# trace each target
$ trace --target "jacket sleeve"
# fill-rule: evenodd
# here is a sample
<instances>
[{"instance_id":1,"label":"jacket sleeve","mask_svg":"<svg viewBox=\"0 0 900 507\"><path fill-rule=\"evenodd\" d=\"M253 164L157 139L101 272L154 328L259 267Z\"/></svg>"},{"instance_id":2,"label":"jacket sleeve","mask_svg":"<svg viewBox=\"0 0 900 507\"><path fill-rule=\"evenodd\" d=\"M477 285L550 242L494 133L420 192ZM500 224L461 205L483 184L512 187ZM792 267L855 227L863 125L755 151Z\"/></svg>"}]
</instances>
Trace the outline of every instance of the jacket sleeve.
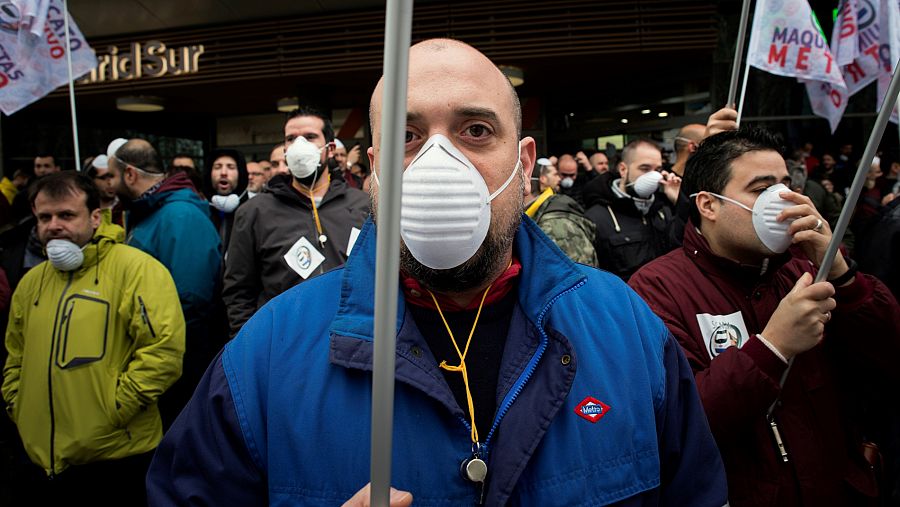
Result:
<instances>
[{"instance_id":1,"label":"jacket sleeve","mask_svg":"<svg viewBox=\"0 0 900 507\"><path fill-rule=\"evenodd\" d=\"M129 276L129 284L126 290L129 297L124 298L119 311L128 324L129 334L135 343L135 350L124 372L120 373L116 389L117 425L125 424L139 411L152 404L180 377L185 346L185 321L180 307L174 282L165 267L154 259L148 257L136 263Z\"/></svg>"},{"instance_id":2,"label":"jacket sleeve","mask_svg":"<svg viewBox=\"0 0 900 507\"><path fill-rule=\"evenodd\" d=\"M543 215L538 224L544 233L571 259L575 262L596 267L598 262L593 243L595 226L588 220L582 217L572 218L566 214L552 212ZM576 220L583 220L582 224L576 223ZM589 233L584 229L589 229Z\"/></svg>"},{"instance_id":3,"label":"jacket sleeve","mask_svg":"<svg viewBox=\"0 0 900 507\"><path fill-rule=\"evenodd\" d=\"M741 348L731 347L711 361L701 336L691 336L691 331L680 315L677 297L668 291L663 275L650 272L646 267L629 279L629 284L648 303L651 308L665 323L680 345L695 376L696 385L714 435L718 441L743 433L775 400L780 391L779 380L786 365L755 337L751 337Z\"/></svg>"},{"instance_id":4,"label":"jacket sleeve","mask_svg":"<svg viewBox=\"0 0 900 507\"><path fill-rule=\"evenodd\" d=\"M20 289L13 294L6 333L5 344L8 355L3 370L2 396L5 402L8 415L13 419L13 409L18 393L21 371L22 358L24 347L23 325L24 321L24 309L28 298L24 293L24 284L20 284ZM45 265L35 269L46 269Z\"/></svg>"},{"instance_id":5,"label":"jacket sleeve","mask_svg":"<svg viewBox=\"0 0 900 507\"><path fill-rule=\"evenodd\" d=\"M853 284L836 288L835 300L837 304L832 319L826 327L825 338L826 346L836 345L835 356L847 359L846 363L855 373L873 382L867 385L888 387L900 385L900 370L895 366L900 358L900 307L891 292L880 280L867 274L857 273Z\"/></svg>"},{"instance_id":6,"label":"jacket sleeve","mask_svg":"<svg viewBox=\"0 0 900 507\"><path fill-rule=\"evenodd\" d=\"M147 476L148 506L228 505L255 506L268 505L266 480L249 453L238 421L233 398L224 371L220 352L198 385L191 400L166 434L158 447Z\"/></svg>"},{"instance_id":7,"label":"jacket sleeve","mask_svg":"<svg viewBox=\"0 0 900 507\"><path fill-rule=\"evenodd\" d=\"M665 399L657 410L656 417L661 469L660 505L677 506L685 505L718 507L727 504L727 482L723 463L717 446L713 438L693 380L692 371L673 336L669 334L664 347L664 365L666 374Z\"/></svg>"},{"instance_id":8,"label":"jacket sleeve","mask_svg":"<svg viewBox=\"0 0 900 507\"><path fill-rule=\"evenodd\" d=\"M257 309L258 297L262 290L258 261L256 257L256 239L254 233L254 224L256 216L255 209L246 206L238 209L236 214L226 261L223 291L223 299L227 309L228 318L232 336L236 335L245 322L254 314Z\"/></svg>"}]
</instances>

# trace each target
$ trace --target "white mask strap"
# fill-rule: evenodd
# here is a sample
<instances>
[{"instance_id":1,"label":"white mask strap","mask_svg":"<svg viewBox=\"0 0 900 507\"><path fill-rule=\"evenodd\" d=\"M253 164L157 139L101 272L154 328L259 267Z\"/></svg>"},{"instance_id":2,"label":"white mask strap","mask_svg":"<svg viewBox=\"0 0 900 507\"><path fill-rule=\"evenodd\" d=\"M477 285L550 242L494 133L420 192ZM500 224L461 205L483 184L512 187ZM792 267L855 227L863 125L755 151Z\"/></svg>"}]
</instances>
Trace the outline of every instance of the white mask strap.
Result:
<instances>
[{"instance_id":1,"label":"white mask strap","mask_svg":"<svg viewBox=\"0 0 900 507\"><path fill-rule=\"evenodd\" d=\"M488 197L488 204L498 195L503 192L506 188L511 182L516 174L521 164L521 140L518 144L518 156L517 161L507 180L494 192Z\"/></svg>"},{"instance_id":2,"label":"white mask strap","mask_svg":"<svg viewBox=\"0 0 900 507\"><path fill-rule=\"evenodd\" d=\"M732 203L752 213L753 213L753 209L747 206L746 205L735 200L719 194L707 191L707 193L714 196L718 198ZM698 194L699 196L699 192L689 195L689 198L694 199Z\"/></svg>"}]
</instances>

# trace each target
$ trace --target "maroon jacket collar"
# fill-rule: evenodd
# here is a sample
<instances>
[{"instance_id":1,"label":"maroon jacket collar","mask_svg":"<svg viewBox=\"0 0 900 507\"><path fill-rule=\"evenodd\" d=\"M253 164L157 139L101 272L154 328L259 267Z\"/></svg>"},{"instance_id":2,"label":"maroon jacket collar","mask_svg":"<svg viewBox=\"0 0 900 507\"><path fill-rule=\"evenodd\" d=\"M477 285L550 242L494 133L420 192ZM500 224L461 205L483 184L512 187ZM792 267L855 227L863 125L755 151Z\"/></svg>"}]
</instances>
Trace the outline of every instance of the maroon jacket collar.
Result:
<instances>
[{"instance_id":1,"label":"maroon jacket collar","mask_svg":"<svg viewBox=\"0 0 900 507\"><path fill-rule=\"evenodd\" d=\"M792 259L792 250L781 254L768 258L766 266L742 264L717 255L711 249L707 240L690 221L685 228L683 243L685 254L691 260L703 271L719 278L727 280L732 283L737 282L742 285L751 287L772 277L774 273Z\"/></svg>"}]
</instances>

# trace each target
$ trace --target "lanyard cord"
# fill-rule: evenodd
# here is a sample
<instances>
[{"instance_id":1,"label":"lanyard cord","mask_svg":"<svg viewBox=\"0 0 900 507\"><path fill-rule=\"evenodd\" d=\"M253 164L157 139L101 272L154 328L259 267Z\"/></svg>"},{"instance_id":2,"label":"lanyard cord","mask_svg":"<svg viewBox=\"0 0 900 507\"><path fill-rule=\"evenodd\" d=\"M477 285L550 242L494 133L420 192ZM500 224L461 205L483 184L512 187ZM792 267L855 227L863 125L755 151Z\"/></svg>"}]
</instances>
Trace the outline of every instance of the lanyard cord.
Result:
<instances>
[{"instance_id":1,"label":"lanyard cord","mask_svg":"<svg viewBox=\"0 0 900 507\"><path fill-rule=\"evenodd\" d=\"M474 444L478 444L479 439L475 421L473 400L469 384L465 359L487 295L492 285L489 285L483 294L471 329L464 349L461 353L452 332L440 308L438 301L432 292L428 291L449 334L453 345L460 359L460 364L457 366L449 366L445 360L440 363L439 367L445 370L450 371L461 372L466 392L469 413L471 420L471 438Z\"/></svg>"},{"instance_id":2,"label":"lanyard cord","mask_svg":"<svg viewBox=\"0 0 900 507\"><path fill-rule=\"evenodd\" d=\"M314 193L321 189L325 185L330 184L330 180L326 181L314 188L308 188L309 194L310 199L318 235L320 238L323 234L323 232L314 196Z\"/></svg>"}]
</instances>

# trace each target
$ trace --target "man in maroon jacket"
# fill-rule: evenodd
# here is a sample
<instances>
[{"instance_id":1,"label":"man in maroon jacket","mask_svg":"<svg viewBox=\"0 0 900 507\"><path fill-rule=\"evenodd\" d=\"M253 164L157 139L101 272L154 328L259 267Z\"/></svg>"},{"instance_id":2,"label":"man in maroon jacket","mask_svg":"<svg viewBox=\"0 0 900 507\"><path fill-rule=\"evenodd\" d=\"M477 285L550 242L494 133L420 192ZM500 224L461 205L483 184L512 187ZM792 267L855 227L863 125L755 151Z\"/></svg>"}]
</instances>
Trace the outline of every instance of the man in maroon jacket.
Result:
<instances>
[{"instance_id":1,"label":"man in maroon jacket","mask_svg":"<svg viewBox=\"0 0 900 507\"><path fill-rule=\"evenodd\" d=\"M838 254L825 282L811 283L832 235L828 225L806 196L770 187L789 179L779 142L763 130L740 130L721 133L706 139L688 163L681 190L691 197L692 223L685 230L683 247L645 265L628 282L664 320L680 343L692 367L709 421L726 465L731 506L868 505L878 494L874 473L862 455L863 432L860 405L884 406L897 398L884 392L898 385L896 362L900 356L900 308L886 287L874 278L855 271L855 265ZM791 357L795 360L782 389L778 385ZM785 458L776 445L774 424L784 445ZM783 206L755 206L758 200ZM767 225L764 210L772 213Z\"/></svg>"}]
</instances>

